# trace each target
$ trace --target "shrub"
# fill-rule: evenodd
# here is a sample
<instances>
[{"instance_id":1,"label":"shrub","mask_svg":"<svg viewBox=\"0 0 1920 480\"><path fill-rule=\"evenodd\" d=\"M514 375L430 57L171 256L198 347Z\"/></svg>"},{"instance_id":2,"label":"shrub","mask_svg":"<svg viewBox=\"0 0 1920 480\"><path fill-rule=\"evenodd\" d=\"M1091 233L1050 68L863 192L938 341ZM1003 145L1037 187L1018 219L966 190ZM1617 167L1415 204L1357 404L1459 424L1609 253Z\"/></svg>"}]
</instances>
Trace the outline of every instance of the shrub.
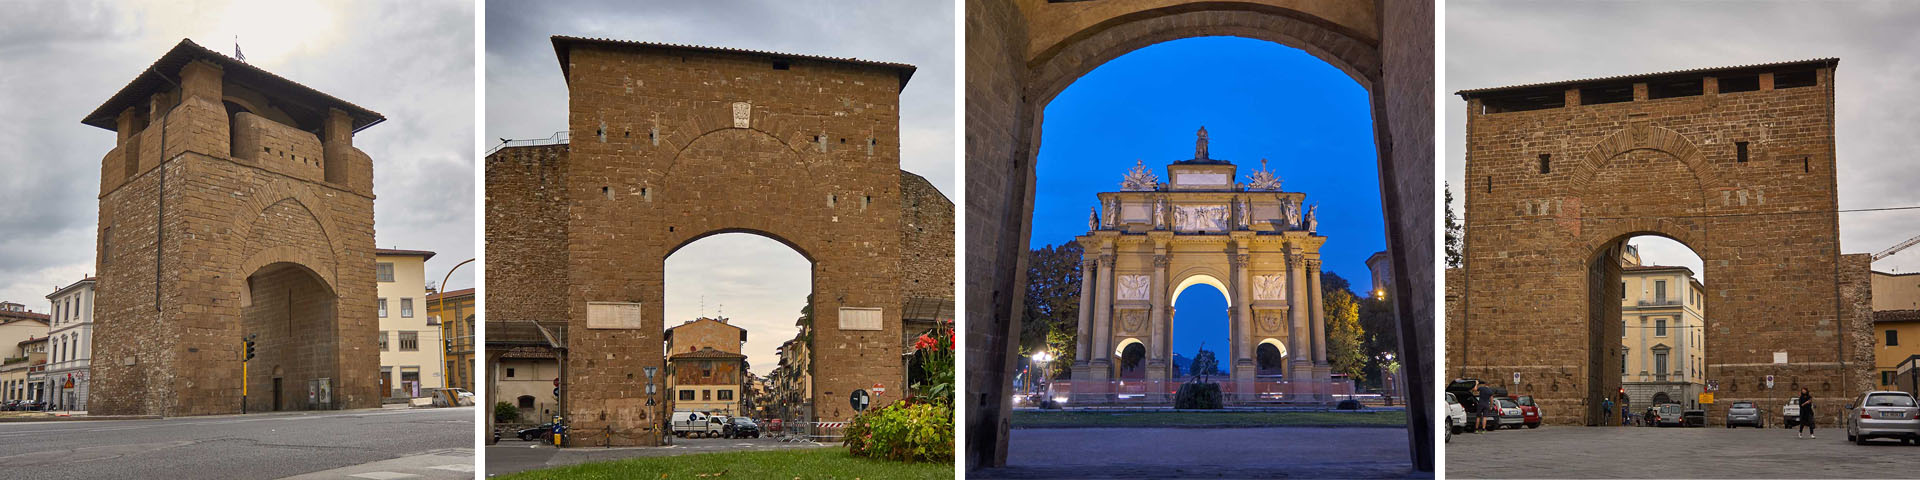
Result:
<instances>
[{"instance_id":1,"label":"shrub","mask_svg":"<svg viewBox=\"0 0 1920 480\"><path fill-rule=\"evenodd\" d=\"M1175 409L1223 409L1223 394L1218 383L1204 383L1190 382L1182 385L1176 394Z\"/></svg>"},{"instance_id":2,"label":"shrub","mask_svg":"<svg viewBox=\"0 0 1920 480\"><path fill-rule=\"evenodd\" d=\"M901 461L953 462L955 432L951 407L941 404L902 401L857 415L844 432L844 443L854 455Z\"/></svg>"},{"instance_id":3,"label":"shrub","mask_svg":"<svg viewBox=\"0 0 1920 480\"><path fill-rule=\"evenodd\" d=\"M494 415L497 422L512 423L519 421L520 413L518 407L509 402L497 402L494 408Z\"/></svg>"}]
</instances>

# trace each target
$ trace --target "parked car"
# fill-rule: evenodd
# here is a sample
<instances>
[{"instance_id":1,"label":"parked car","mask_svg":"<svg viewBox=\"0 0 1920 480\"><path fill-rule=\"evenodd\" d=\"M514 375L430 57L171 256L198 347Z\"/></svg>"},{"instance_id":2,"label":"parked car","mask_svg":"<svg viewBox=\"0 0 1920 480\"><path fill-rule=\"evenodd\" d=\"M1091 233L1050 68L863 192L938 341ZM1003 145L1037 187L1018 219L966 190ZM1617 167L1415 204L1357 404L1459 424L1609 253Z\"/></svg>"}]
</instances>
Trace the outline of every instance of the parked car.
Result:
<instances>
[{"instance_id":1,"label":"parked car","mask_svg":"<svg viewBox=\"0 0 1920 480\"><path fill-rule=\"evenodd\" d=\"M1693 409L1695 410L1684 410L1682 414L1682 426L1687 427L1705 427L1707 414L1705 410Z\"/></svg>"},{"instance_id":2,"label":"parked car","mask_svg":"<svg viewBox=\"0 0 1920 480\"><path fill-rule=\"evenodd\" d=\"M769 431L776 433L782 432L783 428L783 419L776 418L769 421Z\"/></svg>"},{"instance_id":3,"label":"parked car","mask_svg":"<svg viewBox=\"0 0 1920 480\"><path fill-rule=\"evenodd\" d=\"M1654 406L1655 414L1653 424L1660 427L1675 426L1684 426L1685 422L1683 410L1680 405L1671 403Z\"/></svg>"},{"instance_id":4,"label":"parked car","mask_svg":"<svg viewBox=\"0 0 1920 480\"><path fill-rule=\"evenodd\" d=\"M1444 391L1454 395L1466 413L1466 424L1463 431L1470 432L1475 431L1478 423L1476 420L1484 408L1479 404L1476 389L1484 383L1479 380L1472 378L1459 378L1449 382Z\"/></svg>"},{"instance_id":5,"label":"parked car","mask_svg":"<svg viewBox=\"0 0 1920 480\"><path fill-rule=\"evenodd\" d=\"M1498 419L1497 428L1504 428L1519 429L1525 424L1524 415L1519 405L1510 398L1504 397L1496 397L1495 401L1500 413Z\"/></svg>"},{"instance_id":6,"label":"parked car","mask_svg":"<svg viewBox=\"0 0 1920 480\"><path fill-rule=\"evenodd\" d=\"M1447 407L1448 435L1462 431L1466 428L1467 420L1466 410L1456 398L1453 393L1449 392L1444 394Z\"/></svg>"},{"instance_id":7,"label":"parked car","mask_svg":"<svg viewBox=\"0 0 1920 480\"><path fill-rule=\"evenodd\" d=\"M1519 395L1512 398L1514 402L1518 405L1522 412L1523 418L1523 425L1528 428L1537 428L1542 424L1542 419L1538 407L1533 398L1529 395Z\"/></svg>"},{"instance_id":8,"label":"parked car","mask_svg":"<svg viewBox=\"0 0 1920 480\"><path fill-rule=\"evenodd\" d=\"M1871 438L1896 438L1907 444L1920 443L1920 408L1911 394L1899 391L1870 391L1863 394L1848 405L1845 416L1847 437L1851 441L1863 445Z\"/></svg>"},{"instance_id":9,"label":"parked car","mask_svg":"<svg viewBox=\"0 0 1920 480\"><path fill-rule=\"evenodd\" d=\"M551 435L555 423L548 423L534 427L520 430L516 432L516 436L523 441L538 441Z\"/></svg>"},{"instance_id":10,"label":"parked car","mask_svg":"<svg viewBox=\"0 0 1920 480\"><path fill-rule=\"evenodd\" d=\"M1729 408L1725 422L1728 429L1738 426L1752 426L1760 429L1765 427L1764 415L1753 402L1732 402Z\"/></svg>"},{"instance_id":11,"label":"parked car","mask_svg":"<svg viewBox=\"0 0 1920 480\"><path fill-rule=\"evenodd\" d=\"M705 412L689 411L675 411L670 418L673 435L681 437L710 436L717 436L724 433L726 417L709 414Z\"/></svg>"},{"instance_id":12,"label":"parked car","mask_svg":"<svg viewBox=\"0 0 1920 480\"><path fill-rule=\"evenodd\" d=\"M750 418L744 417L731 417L723 426L723 436L727 438L759 438L761 434L759 425Z\"/></svg>"},{"instance_id":13,"label":"parked car","mask_svg":"<svg viewBox=\"0 0 1920 480\"><path fill-rule=\"evenodd\" d=\"M1800 413L1800 407L1797 402L1793 400L1789 400L1787 404L1783 407L1783 419L1782 423L1785 428L1795 428L1799 425Z\"/></svg>"}]
</instances>

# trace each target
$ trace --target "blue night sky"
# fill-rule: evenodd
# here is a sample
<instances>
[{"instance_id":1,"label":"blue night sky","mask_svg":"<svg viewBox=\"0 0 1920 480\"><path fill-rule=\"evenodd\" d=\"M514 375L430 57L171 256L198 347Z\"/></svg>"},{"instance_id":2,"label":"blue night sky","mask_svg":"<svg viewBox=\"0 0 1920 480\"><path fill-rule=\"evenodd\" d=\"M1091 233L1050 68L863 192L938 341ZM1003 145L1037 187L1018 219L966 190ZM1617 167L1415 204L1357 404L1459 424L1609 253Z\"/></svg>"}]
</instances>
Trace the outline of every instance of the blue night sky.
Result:
<instances>
[{"instance_id":1,"label":"blue night sky","mask_svg":"<svg viewBox=\"0 0 1920 480\"><path fill-rule=\"evenodd\" d=\"M1085 232L1087 214L1099 191L1116 191L1124 174L1139 158L1165 182L1165 165L1193 157L1196 130L1205 125L1210 135L1210 158L1232 161L1240 166L1238 182L1258 168L1260 158L1265 158L1288 192L1305 192L1309 203L1319 202L1319 233L1330 238L1322 251L1324 267L1364 289L1370 278L1364 259L1385 247L1373 132L1367 92L1344 72L1305 52L1266 41L1234 37L1203 37L1164 42L1126 54L1091 71L1061 93L1045 108L1031 246L1036 247L1066 242ZM1191 358L1202 340L1224 360L1227 338L1226 299L1214 288L1195 285L1175 300L1176 317L1172 339L1174 351Z\"/></svg>"}]
</instances>

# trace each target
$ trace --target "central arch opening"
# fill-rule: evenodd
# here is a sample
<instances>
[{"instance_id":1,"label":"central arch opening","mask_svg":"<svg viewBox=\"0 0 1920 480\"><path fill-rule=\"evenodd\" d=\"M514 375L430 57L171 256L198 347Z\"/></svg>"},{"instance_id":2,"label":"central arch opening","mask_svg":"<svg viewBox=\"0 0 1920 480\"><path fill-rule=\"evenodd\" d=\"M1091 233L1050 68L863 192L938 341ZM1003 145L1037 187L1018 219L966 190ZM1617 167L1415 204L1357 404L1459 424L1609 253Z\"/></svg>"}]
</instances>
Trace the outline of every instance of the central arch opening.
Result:
<instances>
[{"instance_id":1,"label":"central arch opening","mask_svg":"<svg viewBox=\"0 0 1920 480\"><path fill-rule=\"evenodd\" d=\"M248 362L246 407L249 412L300 410L323 410L337 408L334 392L340 381L335 362L338 340L337 296L316 272L300 264L281 262L264 265L246 278L249 304L242 308L242 336L253 336L256 357Z\"/></svg>"},{"instance_id":2,"label":"central arch opening","mask_svg":"<svg viewBox=\"0 0 1920 480\"><path fill-rule=\"evenodd\" d=\"M811 373L810 334L813 261L794 246L773 234L745 231L721 231L692 240L669 253L665 261L663 302L667 375L663 385L669 411L693 411L758 419L782 418L788 421L802 421L811 413L804 408L807 395L776 399L772 393L782 384L790 386L807 383Z\"/></svg>"},{"instance_id":3,"label":"central arch opening","mask_svg":"<svg viewBox=\"0 0 1920 480\"><path fill-rule=\"evenodd\" d=\"M1607 412L1603 401L1594 399L1584 413L1587 425L1654 423L1660 405L1677 404L1683 410L1702 409L1701 394L1707 393L1706 343L1709 296L1706 289L1705 262L1693 248L1669 236L1651 231L1622 235L1602 245L1589 264L1590 338L1586 398L1611 400L1614 408Z\"/></svg>"},{"instance_id":4,"label":"central arch opening","mask_svg":"<svg viewBox=\"0 0 1920 480\"><path fill-rule=\"evenodd\" d=\"M1171 325L1169 363L1174 372L1171 377L1176 385L1199 377L1217 379L1227 374L1228 364L1223 362L1233 357L1229 313L1229 303L1220 281L1205 275L1197 275L1179 285L1172 297L1174 306L1169 313Z\"/></svg>"}]
</instances>

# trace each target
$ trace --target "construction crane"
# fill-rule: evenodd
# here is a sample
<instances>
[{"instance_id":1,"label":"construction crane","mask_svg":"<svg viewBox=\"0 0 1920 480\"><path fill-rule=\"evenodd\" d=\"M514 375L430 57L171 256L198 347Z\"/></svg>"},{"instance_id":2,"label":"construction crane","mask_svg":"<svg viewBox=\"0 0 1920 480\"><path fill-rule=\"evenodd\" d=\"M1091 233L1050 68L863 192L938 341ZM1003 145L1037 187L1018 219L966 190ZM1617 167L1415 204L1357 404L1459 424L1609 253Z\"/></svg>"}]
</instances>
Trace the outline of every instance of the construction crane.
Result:
<instances>
[{"instance_id":1,"label":"construction crane","mask_svg":"<svg viewBox=\"0 0 1920 480\"><path fill-rule=\"evenodd\" d=\"M1870 260L1877 261L1920 243L1920 236L1915 236L1886 249L1874 254Z\"/></svg>"}]
</instances>

